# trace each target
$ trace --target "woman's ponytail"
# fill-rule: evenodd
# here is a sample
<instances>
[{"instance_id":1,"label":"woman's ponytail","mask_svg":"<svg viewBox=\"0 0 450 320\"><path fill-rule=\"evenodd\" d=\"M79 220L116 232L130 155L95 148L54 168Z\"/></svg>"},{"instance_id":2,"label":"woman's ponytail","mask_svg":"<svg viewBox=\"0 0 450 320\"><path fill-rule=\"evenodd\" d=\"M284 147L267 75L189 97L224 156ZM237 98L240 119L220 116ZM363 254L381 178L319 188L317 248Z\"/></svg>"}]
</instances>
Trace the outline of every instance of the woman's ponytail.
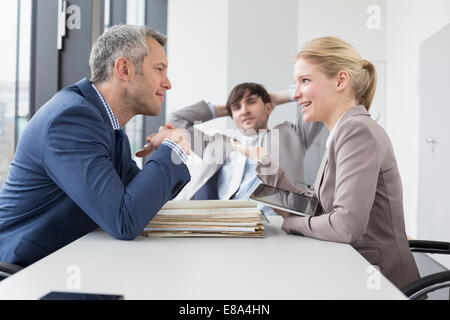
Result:
<instances>
[{"instance_id":1,"label":"woman's ponytail","mask_svg":"<svg viewBox=\"0 0 450 320\"><path fill-rule=\"evenodd\" d=\"M374 64L369 61L363 59L363 68L365 72L363 79L360 84L361 86L361 96L359 99L359 103L365 106L368 111L371 106L375 92L376 88L377 80L377 74Z\"/></svg>"}]
</instances>

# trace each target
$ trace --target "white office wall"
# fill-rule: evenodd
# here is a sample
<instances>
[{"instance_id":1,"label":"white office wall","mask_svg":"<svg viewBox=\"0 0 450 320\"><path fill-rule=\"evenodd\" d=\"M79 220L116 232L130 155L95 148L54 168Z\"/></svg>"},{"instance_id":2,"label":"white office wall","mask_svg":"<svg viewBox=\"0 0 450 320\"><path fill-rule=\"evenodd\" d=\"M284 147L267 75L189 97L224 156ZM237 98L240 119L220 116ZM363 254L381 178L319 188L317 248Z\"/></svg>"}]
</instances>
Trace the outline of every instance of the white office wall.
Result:
<instances>
[{"instance_id":1,"label":"white office wall","mask_svg":"<svg viewBox=\"0 0 450 320\"><path fill-rule=\"evenodd\" d=\"M292 0L280 0L276 1L270 0L229 0L228 74L228 91L241 82L255 82L263 84L269 92L287 89L292 82L292 60L296 52L297 46L296 42L297 34L297 2ZM268 128L285 121L296 118L296 106L292 103L275 109L269 119Z\"/></svg>"},{"instance_id":2,"label":"white office wall","mask_svg":"<svg viewBox=\"0 0 450 320\"><path fill-rule=\"evenodd\" d=\"M330 0L298 0L298 42L299 46L307 41L318 37L329 36L335 36L344 39L353 45L358 51L363 58L373 61L383 61L385 58L385 39L386 29L384 21L385 15L386 0L342 0L338 1ZM374 13L371 9L375 5L380 11L378 28L372 21ZM369 21L370 30L367 26Z\"/></svg>"},{"instance_id":3,"label":"white office wall","mask_svg":"<svg viewBox=\"0 0 450 320\"><path fill-rule=\"evenodd\" d=\"M167 53L169 64L168 75L173 87L167 92L166 107L166 114L203 99L207 99L213 103L224 103L227 96L227 60L228 18L228 0L188 0L170 0L168 6L168 40Z\"/></svg>"},{"instance_id":4,"label":"white office wall","mask_svg":"<svg viewBox=\"0 0 450 320\"><path fill-rule=\"evenodd\" d=\"M397 0L395 1L387 1L386 11L387 15L387 22L386 55L388 63L386 68L387 80L386 92L388 97L386 101L387 107L386 127L390 136L395 150L403 184L406 225L408 234L412 237L417 238L417 212L419 197L418 191L419 167L419 126L420 122L419 109L418 81L419 77L419 49L422 41L426 39L441 29L450 22L450 0L435 0L431 2L424 0ZM436 61L436 68L440 63Z\"/></svg>"}]
</instances>

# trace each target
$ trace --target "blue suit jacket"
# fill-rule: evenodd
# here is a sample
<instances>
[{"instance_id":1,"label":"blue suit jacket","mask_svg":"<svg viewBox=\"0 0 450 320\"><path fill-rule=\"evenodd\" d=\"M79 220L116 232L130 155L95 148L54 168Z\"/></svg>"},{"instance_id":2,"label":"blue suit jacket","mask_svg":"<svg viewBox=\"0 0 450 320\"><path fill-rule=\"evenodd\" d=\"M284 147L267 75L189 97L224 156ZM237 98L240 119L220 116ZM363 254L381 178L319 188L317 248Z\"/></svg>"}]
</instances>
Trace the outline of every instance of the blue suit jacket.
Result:
<instances>
[{"instance_id":1,"label":"blue suit jacket","mask_svg":"<svg viewBox=\"0 0 450 320\"><path fill-rule=\"evenodd\" d=\"M190 179L189 171L181 161L171 161L172 149L164 145L160 146L141 171L131 158L128 138L124 138L120 175L115 171L115 135L106 111L91 84L86 78L76 84L60 91L35 114L21 137L8 176L0 193L0 261L26 266L36 261L99 227L118 239L134 239L168 200L173 199Z\"/></svg>"}]
</instances>

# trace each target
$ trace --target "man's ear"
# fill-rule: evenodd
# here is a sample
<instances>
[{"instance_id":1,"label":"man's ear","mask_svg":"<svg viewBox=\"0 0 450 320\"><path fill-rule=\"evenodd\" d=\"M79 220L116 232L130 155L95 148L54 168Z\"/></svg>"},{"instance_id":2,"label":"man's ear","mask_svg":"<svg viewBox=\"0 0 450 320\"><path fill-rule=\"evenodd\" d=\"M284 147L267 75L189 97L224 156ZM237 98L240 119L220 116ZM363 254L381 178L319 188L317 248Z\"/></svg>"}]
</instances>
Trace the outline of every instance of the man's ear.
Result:
<instances>
[{"instance_id":1,"label":"man's ear","mask_svg":"<svg viewBox=\"0 0 450 320\"><path fill-rule=\"evenodd\" d=\"M350 83L350 77L347 71L343 70L340 70L336 76L337 84L336 82L337 88L337 90L340 91L344 90Z\"/></svg>"},{"instance_id":2,"label":"man's ear","mask_svg":"<svg viewBox=\"0 0 450 320\"><path fill-rule=\"evenodd\" d=\"M269 102L265 104L267 115L268 116L272 113L273 109L274 109L271 103Z\"/></svg>"},{"instance_id":3,"label":"man's ear","mask_svg":"<svg viewBox=\"0 0 450 320\"><path fill-rule=\"evenodd\" d=\"M116 59L114 66L114 72L118 78L124 81L128 82L133 78L135 71L134 65L127 59L123 57L120 57Z\"/></svg>"}]
</instances>

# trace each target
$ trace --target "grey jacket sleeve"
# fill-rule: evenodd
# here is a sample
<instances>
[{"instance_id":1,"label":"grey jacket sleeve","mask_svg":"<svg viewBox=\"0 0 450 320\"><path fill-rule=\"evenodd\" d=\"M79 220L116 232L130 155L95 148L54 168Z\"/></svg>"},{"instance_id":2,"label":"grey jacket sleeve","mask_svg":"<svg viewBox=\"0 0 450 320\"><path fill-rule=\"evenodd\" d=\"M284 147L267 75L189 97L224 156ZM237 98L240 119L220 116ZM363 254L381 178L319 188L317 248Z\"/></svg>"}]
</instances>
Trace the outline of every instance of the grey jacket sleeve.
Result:
<instances>
[{"instance_id":1,"label":"grey jacket sleeve","mask_svg":"<svg viewBox=\"0 0 450 320\"><path fill-rule=\"evenodd\" d=\"M197 124L208 121L213 119L211 112L207 103L202 100L202 101L174 112L170 113L167 121L173 124L175 127L184 129L188 132L190 136L191 148L193 152L194 152L202 158L203 158L203 153L207 145L212 138L193 126Z\"/></svg>"},{"instance_id":2,"label":"grey jacket sleeve","mask_svg":"<svg viewBox=\"0 0 450 320\"><path fill-rule=\"evenodd\" d=\"M311 145L316 137L320 132L323 127L323 123L319 122L310 122L308 123L303 120L303 115L300 114L297 123L293 126L298 135L302 138L302 142L304 146L305 150L307 150Z\"/></svg>"}]
</instances>

